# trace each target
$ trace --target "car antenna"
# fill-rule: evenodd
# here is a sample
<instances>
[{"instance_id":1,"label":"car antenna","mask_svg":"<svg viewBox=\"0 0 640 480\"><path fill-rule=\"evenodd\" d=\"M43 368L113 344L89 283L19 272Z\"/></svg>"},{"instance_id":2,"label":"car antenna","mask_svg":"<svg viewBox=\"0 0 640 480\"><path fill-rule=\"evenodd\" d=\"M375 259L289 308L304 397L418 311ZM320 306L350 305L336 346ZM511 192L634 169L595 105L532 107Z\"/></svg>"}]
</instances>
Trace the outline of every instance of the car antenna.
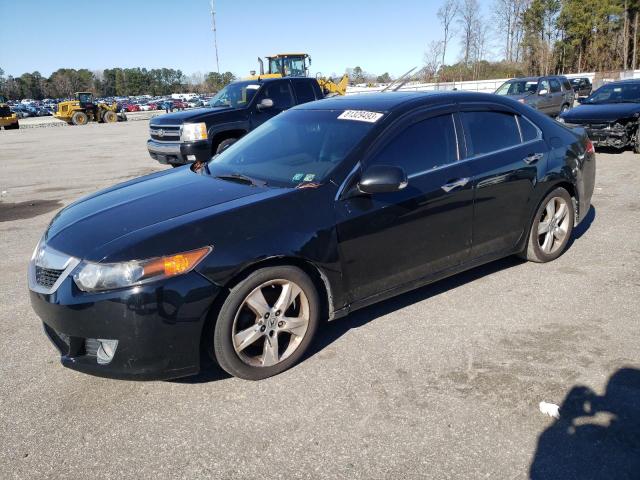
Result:
<instances>
[{"instance_id":1,"label":"car antenna","mask_svg":"<svg viewBox=\"0 0 640 480\"><path fill-rule=\"evenodd\" d=\"M397 83L401 81L417 68L418 67L414 67L408 71L397 79L393 81L380 92L384 92L388 90ZM402 84L403 86L405 82L406 84L406 81ZM397 90L393 90L391 91L395 91Z\"/></svg>"}]
</instances>

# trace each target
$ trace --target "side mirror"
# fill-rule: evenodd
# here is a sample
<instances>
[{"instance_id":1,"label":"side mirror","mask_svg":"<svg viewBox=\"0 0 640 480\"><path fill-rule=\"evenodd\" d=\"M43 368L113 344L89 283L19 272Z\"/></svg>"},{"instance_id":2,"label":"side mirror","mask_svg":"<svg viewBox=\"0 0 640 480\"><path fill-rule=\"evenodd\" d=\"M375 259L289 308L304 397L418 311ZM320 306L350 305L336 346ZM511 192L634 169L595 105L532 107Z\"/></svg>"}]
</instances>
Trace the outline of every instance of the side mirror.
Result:
<instances>
[{"instance_id":1,"label":"side mirror","mask_svg":"<svg viewBox=\"0 0 640 480\"><path fill-rule=\"evenodd\" d=\"M543 89L539 91L538 94L539 95L541 96L546 95L549 93L547 89Z\"/></svg>"},{"instance_id":2,"label":"side mirror","mask_svg":"<svg viewBox=\"0 0 640 480\"><path fill-rule=\"evenodd\" d=\"M375 165L368 168L363 174L357 186L359 192L370 194L395 192L404 189L408 184L407 176L404 170L400 167L384 165Z\"/></svg>"},{"instance_id":3,"label":"side mirror","mask_svg":"<svg viewBox=\"0 0 640 480\"><path fill-rule=\"evenodd\" d=\"M261 102L257 105L257 109L260 111L271 108L275 105L272 99L269 98L265 98L261 100Z\"/></svg>"}]
</instances>

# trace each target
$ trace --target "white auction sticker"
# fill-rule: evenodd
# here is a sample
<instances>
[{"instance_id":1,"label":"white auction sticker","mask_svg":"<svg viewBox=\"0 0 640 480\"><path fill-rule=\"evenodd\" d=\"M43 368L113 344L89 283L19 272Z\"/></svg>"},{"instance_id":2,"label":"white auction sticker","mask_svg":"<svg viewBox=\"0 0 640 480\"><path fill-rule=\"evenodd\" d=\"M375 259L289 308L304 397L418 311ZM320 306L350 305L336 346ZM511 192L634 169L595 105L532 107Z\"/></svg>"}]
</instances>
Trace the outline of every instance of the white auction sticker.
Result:
<instances>
[{"instance_id":1,"label":"white auction sticker","mask_svg":"<svg viewBox=\"0 0 640 480\"><path fill-rule=\"evenodd\" d=\"M374 123L378 121L383 115L382 113L367 111L350 110L346 110L336 118L346 120L364 121L362 122Z\"/></svg>"}]
</instances>

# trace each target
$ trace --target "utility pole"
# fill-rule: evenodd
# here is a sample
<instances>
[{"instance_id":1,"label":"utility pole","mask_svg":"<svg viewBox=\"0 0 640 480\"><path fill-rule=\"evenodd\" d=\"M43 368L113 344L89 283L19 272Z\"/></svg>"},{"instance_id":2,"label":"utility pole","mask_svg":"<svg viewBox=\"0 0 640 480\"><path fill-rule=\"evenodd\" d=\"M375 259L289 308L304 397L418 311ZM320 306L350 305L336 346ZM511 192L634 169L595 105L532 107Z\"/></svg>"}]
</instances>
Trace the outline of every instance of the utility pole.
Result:
<instances>
[{"instance_id":1,"label":"utility pole","mask_svg":"<svg viewBox=\"0 0 640 480\"><path fill-rule=\"evenodd\" d=\"M212 20L212 29L214 37L214 44L216 60L216 70L219 74L220 73L219 62L218 51L217 38L217 34L215 17L214 0L210 0L210 4Z\"/></svg>"}]
</instances>

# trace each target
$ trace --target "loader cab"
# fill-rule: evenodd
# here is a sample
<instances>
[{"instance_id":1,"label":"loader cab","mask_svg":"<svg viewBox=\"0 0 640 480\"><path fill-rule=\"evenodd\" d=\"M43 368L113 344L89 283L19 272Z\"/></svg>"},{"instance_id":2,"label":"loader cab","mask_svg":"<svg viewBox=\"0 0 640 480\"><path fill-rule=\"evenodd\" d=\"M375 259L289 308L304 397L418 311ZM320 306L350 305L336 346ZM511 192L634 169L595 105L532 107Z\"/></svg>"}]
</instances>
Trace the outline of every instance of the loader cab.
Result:
<instances>
[{"instance_id":1,"label":"loader cab","mask_svg":"<svg viewBox=\"0 0 640 480\"><path fill-rule=\"evenodd\" d=\"M311 63L311 59L308 54L300 53L294 54L275 54L277 55L267 57L268 63L268 73L271 75L280 75L284 77L288 76L297 77L304 77L308 76L308 71L307 58L309 61L309 66Z\"/></svg>"},{"instance_id":2,"label":"loader cab","mask_svg":"<svg viewBox=\"0 0 640 480\"><path fill-rule=\"evenodd\" d=\"M88 106L92 106L93 104L93 94L90 92L77 92L75 95L77 101L79 101L80 105L82 108L86 108Z\"/></svg>"}]
</instances>

